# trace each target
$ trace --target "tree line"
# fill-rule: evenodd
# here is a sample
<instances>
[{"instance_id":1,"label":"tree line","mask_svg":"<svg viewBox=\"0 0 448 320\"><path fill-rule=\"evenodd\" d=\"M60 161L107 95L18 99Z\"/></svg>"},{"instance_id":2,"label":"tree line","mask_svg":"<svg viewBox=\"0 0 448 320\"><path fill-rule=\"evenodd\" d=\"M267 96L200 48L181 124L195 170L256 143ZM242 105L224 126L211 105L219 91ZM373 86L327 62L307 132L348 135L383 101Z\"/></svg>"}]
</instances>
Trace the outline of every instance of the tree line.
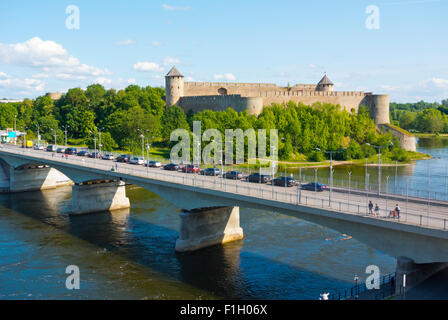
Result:
<instances>
[{"instance_id":1,"label":"tree line","mask_svg":"<svg viewBox=\"0 0 448 320\"><path fill-rule=\"evenodd\" d=\"M361 159L376 154L375 148L367 145L390 146L383 151L393 159L401 161L407 160L407 155L390 133L386 134L380 133L364 107L357 113L349 113L338 105L316 103L311 106L307 106L301 103L274 104L267 108L257 117L246 112L237 112L230 108L224 111L205 110L197 113L187 112L176 106L165 107L165 92L163 88L131 85L122 90L106 89L98 84L89 85L85 90L78 88L71 89L58 100L53 100L47 96L41 96L33 100L27 99L19 103L0 104L0 128L13 128L15 119L17 129L25 131L32 137L36 137L38 127L43 140L53 142L56 136L57 143L64 144L66 130L69 141L73 144L86 144L92 148L101 131L103 150L119 150L140 153L142 146L142 133L152 145L168 148L174 144L168 140L173 129L182 128L192 132L192 121L202 121L202 130L213 128L220 130L224 136L225 129L266 129L269 134L269 129L279 129L279 155L281 160L300 160L323 161L329 156L322 151L340 150L333 158L340 160Z\"/></svg>"}]
</instances>

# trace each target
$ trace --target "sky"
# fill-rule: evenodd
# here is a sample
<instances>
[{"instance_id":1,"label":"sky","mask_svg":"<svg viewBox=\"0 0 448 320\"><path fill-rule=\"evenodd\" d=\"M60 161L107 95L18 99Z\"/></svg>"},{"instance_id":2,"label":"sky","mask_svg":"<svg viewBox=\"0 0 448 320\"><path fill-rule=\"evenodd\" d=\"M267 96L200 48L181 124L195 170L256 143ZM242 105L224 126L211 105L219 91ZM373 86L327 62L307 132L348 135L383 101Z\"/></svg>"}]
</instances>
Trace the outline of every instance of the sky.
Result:
<instances>
[{"instance_id":1,"label":"sky","mask_svg":"<svg viewBox=\"0 0 448 320\"><path fill-rule=\"evenodd\" d=\"M132 83L142 86L163 86L165 75L174 64L184 76L186 81L252 82L273 83L284 86L300 83L317 83L325 73L335 84L335 90L364 91L390 95L393 102L439 101L448 98L448 0L322 0L318 1L280 0L228 0L224 1L208 0L69 0L38 1L2 0L0 4L0 97L9 99L34 98L47 92L64 92L73 87L85 88L90 84L99 83L108 88L122 89Z\"/></svg>"}]
</instances>

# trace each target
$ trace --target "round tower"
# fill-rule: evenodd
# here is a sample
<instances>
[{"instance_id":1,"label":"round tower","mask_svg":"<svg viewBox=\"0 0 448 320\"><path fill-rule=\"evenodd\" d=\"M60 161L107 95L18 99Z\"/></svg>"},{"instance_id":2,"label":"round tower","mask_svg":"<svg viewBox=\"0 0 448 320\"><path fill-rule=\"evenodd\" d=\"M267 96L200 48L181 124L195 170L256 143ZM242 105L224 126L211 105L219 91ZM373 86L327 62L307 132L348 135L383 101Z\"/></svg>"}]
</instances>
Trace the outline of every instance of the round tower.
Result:
<instances>
[{"instance_id":1,"label":"round tower","mask_svg":"<svg viewBox=\"0 0 448 320\"><path fill-rule=\"evenodd\" d=\"M322 79L321 79L317 85L316 90L317 91L325 91L325 92L329 91L333 91L334 85L331 81L327 76L326 73Z\"/></svg>"},{"instance_id":2,"label":"round tower","mask_svg":"<svg viewBox=\"0 0 448 320\"><path fill-rule=\"evenodd\" d=\"M390 123L390 119L389 114L390 114L389 107L389 95L371 95L370 100L371 98L370 105L370 114L371 116L374 120L375 124L388 124Z\"/></svg>"},{"instance_id":3,"label":"round tower","mask_svg":"<svg viewBox=\"0 0 448 320\"><path fill-rule=\"evenodd\" d=\"M177 70L175 66L168 72L169 73L165 76L166 80L166 107L178 104L179 100L183 97L184 93L184 76Z\"/></svg>"}]
</instances>

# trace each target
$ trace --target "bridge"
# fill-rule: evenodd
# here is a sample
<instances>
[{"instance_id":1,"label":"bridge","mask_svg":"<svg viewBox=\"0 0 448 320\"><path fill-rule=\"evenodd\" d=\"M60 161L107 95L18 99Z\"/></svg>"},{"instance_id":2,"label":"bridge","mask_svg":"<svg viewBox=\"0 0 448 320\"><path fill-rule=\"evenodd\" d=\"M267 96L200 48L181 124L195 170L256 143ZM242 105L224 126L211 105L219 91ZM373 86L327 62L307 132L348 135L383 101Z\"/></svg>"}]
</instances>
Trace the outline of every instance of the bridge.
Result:
<instances>
[{"instance_id":1,"label":"bridge","mask_svg":"<svg viewBox=\"0 0 448 320\"><path fill-rule=\"evenodd\" d=\"M111 211L131 206L126 196L125 185L130 184L144 188L158 195L183 210L181 214L180 236L176 244L176 250L181 252L194 250L243 238L243 232L239 220L239 206L278 212L312 222L352 236L358 240L397 259L397 286L400 286L400 274L407 273L408 287L418 283L448 265L448 202L384 193L380 195L361 190L351 190L334 187L331 201L327 192L315 192L294 188L280 187L269 184L250 183L242 180L229 180L219 177L175 172L122 163L116 165L111 161L50 153L45 151L25 149L10 145L3 145L0 149L0 189L9 192L20 192L53 188L64 185L72 184L72 214L85 214L101 211ZM400 219L389 218L389 213L397 202L401 208ZM378 215L369 214L368 201L378 204L381 209Z\"/></svg>"}]
</instances>

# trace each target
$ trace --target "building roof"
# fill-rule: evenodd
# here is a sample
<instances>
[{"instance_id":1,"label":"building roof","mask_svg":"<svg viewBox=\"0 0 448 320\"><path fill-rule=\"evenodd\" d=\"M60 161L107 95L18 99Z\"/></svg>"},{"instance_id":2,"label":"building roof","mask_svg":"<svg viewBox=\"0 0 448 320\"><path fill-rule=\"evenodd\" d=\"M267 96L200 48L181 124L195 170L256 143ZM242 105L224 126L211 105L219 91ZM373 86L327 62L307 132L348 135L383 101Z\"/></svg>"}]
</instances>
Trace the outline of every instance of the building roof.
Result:
<instances>
[{"instance_id":1,"label":"building roof","mask_svg":"<svg viewBox=\"0 0 448 320\"><path fill-rule=\"evenodd\" d=\"M173 66L171 70L170 70L166 76L167 77L183 77L183 75L179 72L175 66Z\"/></svg>"},{"instance_id":2,"label":"building roof","mask_svg":"<svg viewBox=\"0 0 448 320\"><path fill-rule=\"evenodd\" d=\"M323 78L319 81L318 85L334 85L331 81L327 76L326 73Z\"/></svg>"}]
</instances>

